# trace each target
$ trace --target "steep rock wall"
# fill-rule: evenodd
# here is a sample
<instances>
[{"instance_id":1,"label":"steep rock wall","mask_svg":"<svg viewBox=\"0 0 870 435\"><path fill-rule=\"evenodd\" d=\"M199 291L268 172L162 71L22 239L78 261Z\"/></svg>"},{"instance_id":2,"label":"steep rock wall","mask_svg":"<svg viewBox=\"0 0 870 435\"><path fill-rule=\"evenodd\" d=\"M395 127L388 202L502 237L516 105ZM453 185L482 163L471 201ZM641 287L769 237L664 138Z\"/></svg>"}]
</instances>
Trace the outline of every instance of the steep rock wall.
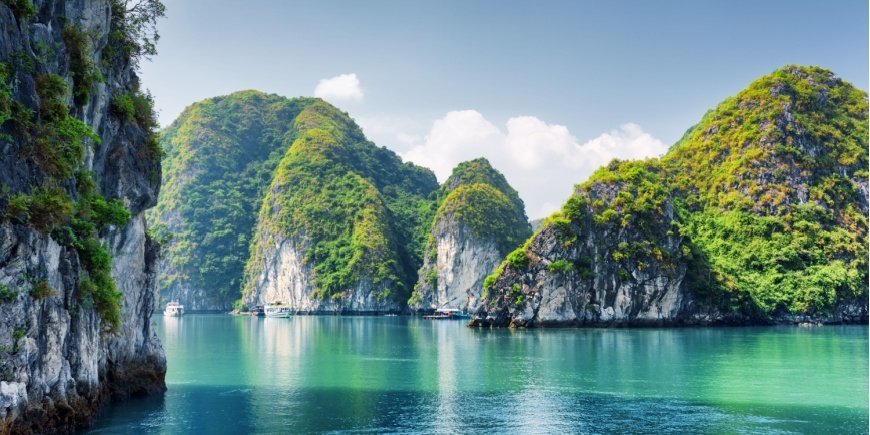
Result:
<instances>
[{"instance_id":1,"label":"steep rock wall","mask_svg":"<svg viewBox=\"0 0 870 435\"><path fill-rule=\"evenodd\" d=\"M630 326L676 324L704 324L724 320L723 314L705 304L699 304L686 286L686 261L676 260L681 257L682 239L669 224L675 219L672 204L665 202L655 224L645 231L630 227L593 225L594 213L590 204L584 203L578 211L580 219L545 225L522 250L524 256L513 265L504 265L500 275L488 291L488 302L478 310L474 324L504 326ZM654 254L641 251L632 256L612 255L618 246L626 247L644 245L650 238L658 240L660 251ZM612 199L620 190L601 184L590 189L589 197L599 199Z\"/></svg>"},{"instance_id":2,"label":"steep rock wall","mask_svg":"<svg viewBox=\"0 0 870 435\"><path fill-rule=\"evenodd\" d=\"M438 194L438 207L430 229L423 265L418 272L418 280L408 304L412 310L423 312L447 308L473 311L480 305L483 288L483 281L500 262L501 258L531 235L531 229L526 216L523 202L501 173L494 169L484 157L460 163L440 188Z\"/></svg>"},{"instance_id":3,"label":"steep rock wall","mask_svg":"<svg viewBox=\"0 0 870 435\"><path fill-rule=\"evenodd\" d=\"M502 256L493 240L481 240L473 235L468 229L441 225L434 235L435 257L426 256L421 272L422 276L416 291L421 295L420 300L411 304L412 308L419 310L430 310L440 308L458 308L468 311L476 310L480 303L484 278L500 263Z\"/></svg>"},{"instance_id":4,"label":"steep rock wall","mask_svg":"<svg viewBox=\"0 0 870 435\"><path fill-rule=\"evenodd\" d=\"M80 286L85 269L78 251L61 244L50 235L13 219L0 223L0 338L0 433L40 433L69 432L87 425L105 403L133 395L163 391L166 366L163 350L151 326L151 314L155 308L155 266L160 248L146 236L144 210L155 204L159 183L159 162L144 155L149 132L110 110L112 96L134 90L137 80L128 58L107 55L112 27L111 3L107 0L70 1L34 0L35 13L29 18L0 2L0 59L9 69L8 84L11 98L32 114L41 110L36 84L39 77L54 73L69 83L74 83L70 53L62 32L71 25L90 38L87 61L98 67L102 80L96 82L81 96L67 98L71 115L83 121L99 136L99 143L86 147L81 168L91 172L98 192L108 199L119 198L131 216L124 226L108 225L99 231L99 239L113 259L110 274L121 297L121 315L115 333L107 332L105 322L89 300L81 299ZM27 192L50 176L44 171L44 163L29 157L32 144L19 133L24 128L13 120L3 123L4 138L0 147L0 182L12 192ZM75 185L62 181L60 187L77 196ZM1 198L0 207L5 210L9 205L9 197Z\"/></svg>"},{"instance_id":5,"label":"steep rock wall","mask_svg":"<svg viewBox=\"0 0 870 435\"><path fill-rule=\"evenodd\" d=\"M378 296L384 292L386 286L373 286L369 280L363 279L345 291L341 298L324 298L316 296L317 288L312 280L313 270L305 262L303 253L307 248L305 244L290 238L271 242L264 250L260 272L256 277L257 291L246 295L245 304L249 306L277 303L291 306L299 314L342 313L393 313L401 310L401 306L393 299Z\"/></svg>"}]
</instances>

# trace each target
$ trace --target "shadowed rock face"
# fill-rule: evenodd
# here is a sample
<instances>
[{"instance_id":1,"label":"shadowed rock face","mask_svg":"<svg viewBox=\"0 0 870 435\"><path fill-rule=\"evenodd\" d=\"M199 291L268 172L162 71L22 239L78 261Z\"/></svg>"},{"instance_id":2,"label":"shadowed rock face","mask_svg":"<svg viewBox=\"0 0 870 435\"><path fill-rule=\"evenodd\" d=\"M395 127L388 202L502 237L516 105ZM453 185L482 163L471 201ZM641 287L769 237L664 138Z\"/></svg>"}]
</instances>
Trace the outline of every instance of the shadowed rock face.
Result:
<instances>
[{"instance_id":1,"label":"shadowed rock face","mask_svg":"<svg viewBox=\"0 0 870 435\"><path fill-rule=\"evenodd\" d=\"M630 162L615 161L596 172L520 250L510 255L489 280L484 299L470 324L480 326L598 326L788 323L867 323L867 94L820 68L789 66L761 78L711 112L662 158Z\"/></svg>"},{"instance_id":2,"label":"shadowed rock face","mask_svg":"<svg viewBox=\"0 0 870 435\"><path fill-rule=\"evenodd\" d=\"M151 326L151 314L155 309L155 267L160 247L146 236L144 211L156 203L160 172L159 160L143 157L149 132L110 110L112 96L133 92L137 79L128 59L106 55L111 27L109 0L74 2L35 0L36 16L19 20L5 3L0 3L0 61L10 68L10 98L37 114L41 106L36 91L37 76L53 73L72 83L70 59L62 34L64 26L76 26L93 41L88 60L99 69L102 80L94 83L83 102L68 98L71 115L83 121L100 137L100 143L86 148L83 169L92 171L96 190L107 199L120 199L132 217L121 227L110 225L99 231L99 239L112 257L110 274L121 297L121 317L115 333L107 332L102 318L90 301L83 300L78 288L85 269L76 249L65 247L49 235L14 220L0 219L0 283L6 292L0 300L0 433L65 433L88 425L98 410L108 402L136 395L163 391L166 365L163 349ZM0 144L0 184L8 187L10 193L27 192L48 177L43 167L26 157L29 144L21 135L13 120L2 125L2 132L12 138ZM40 297L30 296L38 280L48 285L52 294ZM60 183L75 200L78 194L74 180ZM8 197L0 198L0 209L6 210Z\"/></svg>"}]
</instances>

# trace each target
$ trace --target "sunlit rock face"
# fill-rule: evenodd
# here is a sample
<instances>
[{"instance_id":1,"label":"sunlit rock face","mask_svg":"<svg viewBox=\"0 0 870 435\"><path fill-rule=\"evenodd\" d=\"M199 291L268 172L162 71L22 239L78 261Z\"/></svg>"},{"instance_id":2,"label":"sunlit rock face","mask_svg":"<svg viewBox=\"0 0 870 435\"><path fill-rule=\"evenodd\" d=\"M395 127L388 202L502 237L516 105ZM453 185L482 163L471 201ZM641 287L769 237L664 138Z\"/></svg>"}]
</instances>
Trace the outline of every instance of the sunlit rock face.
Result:
<instances>
[{"instance_id":1,"label":"sunlit rock face","mask_svg":"<svg viewBox=\"0 0 870 435\"><path fill-rule=\"evenodd\" d=\"M419 278L409 304L410 309L417 311L428 311L447 308L473 311L480 305L484 280L502 260L506 254L515 248L532 233L526 216L523 202L501 173L494 169L486 159L481 158L459 164L439 190L437 211L430 230L422 268L418 271Z\"/></svg>"}]
</instances>

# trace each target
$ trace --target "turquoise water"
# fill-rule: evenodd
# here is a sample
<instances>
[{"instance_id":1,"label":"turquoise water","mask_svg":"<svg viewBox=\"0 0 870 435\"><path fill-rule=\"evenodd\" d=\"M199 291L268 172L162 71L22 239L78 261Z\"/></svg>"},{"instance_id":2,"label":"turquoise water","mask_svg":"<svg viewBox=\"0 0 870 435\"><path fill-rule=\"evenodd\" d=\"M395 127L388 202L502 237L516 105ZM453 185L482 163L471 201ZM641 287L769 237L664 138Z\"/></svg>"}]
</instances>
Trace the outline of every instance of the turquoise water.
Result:
<instances>
[{"instance_id":1,"label":"turquoise water","mask_svg":"<svg viewBox=\"0 0 870 435\"><path fill-rule=\"evenodd\" d=\"M132 400L109 408L98 420L92 433L285 433L351 431L367 432L486 433L687 433L866 433L868 429L868 328L864 326L662 329L483 330L466 328L462 322L400 317L364 317L302 316L283 320L215 315L187 315L182 318L154 318L168 358L167 391L164 396Z\"/></svg>"}]
</instances>

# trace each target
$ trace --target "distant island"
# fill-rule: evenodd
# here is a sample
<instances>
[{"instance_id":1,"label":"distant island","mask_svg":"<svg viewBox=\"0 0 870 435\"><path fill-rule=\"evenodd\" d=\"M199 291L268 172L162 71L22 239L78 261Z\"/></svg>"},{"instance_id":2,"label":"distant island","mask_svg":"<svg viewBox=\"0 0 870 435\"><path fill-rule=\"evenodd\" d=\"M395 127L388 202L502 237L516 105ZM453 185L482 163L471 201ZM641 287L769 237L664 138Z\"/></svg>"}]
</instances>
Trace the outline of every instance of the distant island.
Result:
<instances>
[{"instance_id":1,"label":"distant island","mask_svg":"<svg viewBox=\"0 0 870 435\"><path fill-rule=\"evenodd\" d=\"M579 186L560 212L542 221L532 238L521 198L484 158L460 164L441 187L430 170L401 162L393 152L367 141L353 119L324 101L306 98L290 99L246 90L190 105L164 134L164 192L152 214L155 228L167 233L159 287L165 299L179 299L193 309L224 310L283 300L300 313L371 313L430 312L437 308L458 308L476 312L475 325L509 326L747 324L775 322L865 322L867 318L867 94L819 67L787 66L755 81L747 89L712 110L660 159L612 162Z\"/></svg>"}]
</instances>

